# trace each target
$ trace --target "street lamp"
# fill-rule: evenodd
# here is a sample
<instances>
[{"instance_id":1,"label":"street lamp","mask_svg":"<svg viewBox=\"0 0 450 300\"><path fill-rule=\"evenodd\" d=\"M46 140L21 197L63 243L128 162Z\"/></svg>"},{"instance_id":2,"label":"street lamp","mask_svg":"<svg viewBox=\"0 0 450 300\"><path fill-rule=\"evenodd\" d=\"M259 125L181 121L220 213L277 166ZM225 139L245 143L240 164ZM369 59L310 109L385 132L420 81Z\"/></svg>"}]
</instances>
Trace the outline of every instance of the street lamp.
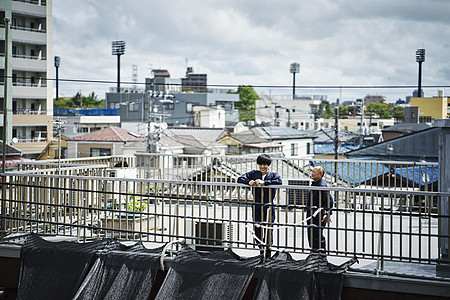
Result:
<instances>
[{"instance_id":1,"label":"street lamp","mask_svg":"<svg viewBox=\"0 0 450 300\"><path fill-rule=\"evenodd\" d=\"M120 56L124 54L125 52L125 41L113 41L112 44L112 55L116 55L117 57L117 92L120 93Z\"/></svg>"},{"instance_id":2,"label":"street lamp","mask_svg":"<svg viewBox=\"0 0 450 300\"><path fill-rule=\"evenodd\" d=\"M420 63L419 64L418 77L418 97L422 97L421 86L422 64L425 60L425 49L417 49L416 52L416 62Z\"/></svg>"},{"instance_id":3,"label":"street lamp","mask_svg":"<svg viewBox=\"0 0 450 300\"><path fill-rule=\"evenodd\" d=\"M291 62L290 69L290 73L294 74L293 75L293 99L295 99L295 74L300 72L300 64L296 62L292 63Z\"/></svg>"},{"instance_id":4,"label":"street lamp","mask_svg":"<svg viewBox=\"0 0 450 300\"><path fill-rule=\"evenodd\" d=\"M56 71L56 101L60 100L59 99L59 69L61 60L59 56L55 56L54 59L54 64Z\"/></svg>"}]
</instances>

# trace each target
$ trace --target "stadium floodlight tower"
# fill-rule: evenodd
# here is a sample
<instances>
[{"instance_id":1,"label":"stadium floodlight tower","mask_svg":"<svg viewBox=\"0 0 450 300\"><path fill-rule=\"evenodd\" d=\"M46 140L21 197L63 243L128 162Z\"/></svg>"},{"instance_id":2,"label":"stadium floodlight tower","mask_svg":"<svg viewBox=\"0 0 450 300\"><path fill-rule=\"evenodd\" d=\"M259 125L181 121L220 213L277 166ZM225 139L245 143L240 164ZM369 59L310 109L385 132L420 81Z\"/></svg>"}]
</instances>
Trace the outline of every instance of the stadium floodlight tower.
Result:
<instances>
[{"instance_id":1,"label":"stadium floodlight tower","mask_svg":"<svg viewBox=\"0 0 450 300\"><path fill-rule=\"evenodd\" d=\"M125 52L125 41L113 41L112 44L112 55L116 55L117 57L117 93L120 93L120 56L124 54Z\"/></svg>"},{"instance_id":2,"label":"stadium floodlight tower","mask_svg":"<svg viewBox=\"0 0 450 300\"><path fill-rule=\"evenodd\" d=\"M59 99L59 69L61 61L60 56L55 56L54 59L54 64L56 71L56 101L60 100Z\"/></svg>"},{"instance_id":3,"label":"stadium floodlight tower","mask_svg":"<svg viewBox=\"0 0 450 300\"><path fill-rule=\"evenodd\" d=\"M421 87L422 71L422 64L425 60L425 49L417 49L416 52L416 63L417 61L419 65L418 76L418 97L422 97Z\"/></svg>"},{"instance_id":4,"label":"stadium floodlight tower","mask_svg":"<svg viewBox=\"0 0 450 300\"><path fill-rule=\"evenodd\" d=\"M300 64L296 62L292 63L291 62L290 69L290 73L294 74L293 75L293 93L292 95L294 100L295 98L295 74L300 72Z\"/></svg>"}]
</instances>

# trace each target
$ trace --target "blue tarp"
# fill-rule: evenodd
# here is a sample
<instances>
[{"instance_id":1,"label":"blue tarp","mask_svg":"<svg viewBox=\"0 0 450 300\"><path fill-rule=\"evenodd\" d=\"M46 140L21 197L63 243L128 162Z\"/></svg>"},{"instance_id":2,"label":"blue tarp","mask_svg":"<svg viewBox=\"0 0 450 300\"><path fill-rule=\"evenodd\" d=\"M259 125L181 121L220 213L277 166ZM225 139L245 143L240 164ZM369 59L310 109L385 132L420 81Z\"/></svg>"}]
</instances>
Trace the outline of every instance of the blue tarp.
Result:
<instances>
[{"instance_id":1,"label":"blue tarp","mask_svg":"<svg viewBox=\"0 0 450 300\"><path fill-rule=\"evenodd\" d=\"M359 162L337 162L338 178L341 180L352 185L359 185L363 183L374 179L382 175L390 173L395 174L415 185L422 186L434 183L438 181L439 173L438 166L423 166L401 167L393 167L389 165L389 167L382 163L368 162L363 161ZM324 167L328 175L335 176L335 172L336 164L333 162L315 162L311 161L311 166L320 165Z\"/></svg>"},{"instance_id":2,"label":"blue tarp","mask_svg":"<svg viewBox=\"0 0 450 300\"><path fill-rule=\"evenodd\" d=\"M416 185L424 186L425 185L434 183L438 181L439 173L438 166L413 166L415 167L410 167L396 168L391 171L406 180L415 184Z\"/></svg>"},{"instance_id":3,"label":"blue tarp","mask_svg":"<svg viewBox=\"0 0 450 300\"><path fill-rule=\"evenodd\" d=\"M70 109L62 108L54 108L52 113L56 116L110 116L117 116L118 114L118 110L116 109L93 108L91 108L82 109L78 108Z\"/></svg>"},{"instance_id":4,"label":"blue tarp","mask_svg":"<svg viewBox=\"0 0 450 300\"><path fill-rule=\"evenodd\" d=\"M337 162L338 178L341 180L352 185L358 185L367 181L378 177L385 174L389 173L389 168L384 165L380 163L368 162L361 161L361 162ZM324 166L326 173L332 175L330 176L335 176L336 170L336 162L311 162L312 166L319 165Z\"/></svg>"},{"instance_id":5,"label":"blue tarp","mask_svg":"<svg viewBox=\"0 0 450 300\"><path fill-rule=\"evenodd\" d=\"M335 147L334 143L315 143L314 146L314 154L327 154L331 155L335 153ZM346 144L342 144L338 146L338 153L340 154L344 154L351 151L355 150L360 149L360 147L359 143L348 143Z\"/></svg>"}]
</instances>

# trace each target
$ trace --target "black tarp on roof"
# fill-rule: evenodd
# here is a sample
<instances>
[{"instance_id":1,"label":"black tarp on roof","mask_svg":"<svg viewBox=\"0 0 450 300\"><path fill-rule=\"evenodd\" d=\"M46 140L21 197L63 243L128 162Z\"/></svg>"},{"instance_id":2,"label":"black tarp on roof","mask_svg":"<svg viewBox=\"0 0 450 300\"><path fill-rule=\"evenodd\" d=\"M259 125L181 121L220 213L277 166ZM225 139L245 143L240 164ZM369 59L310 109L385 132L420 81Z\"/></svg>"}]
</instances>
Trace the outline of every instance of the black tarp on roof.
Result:
<instances>
[{"instance_id":1,"label":"black tarp on roof","mask_svg":"<svg viewBox=\"0 0 450 300\"><path fill-rule=\"evenodd\" d=\"M144 299L148 300L155 281L159 266L162 248L152 249L146 249L140 241L125 251L109 251L100 254L74 298L75 299L95 300L96 299L131 299L135 300Z\"/></svg>"},{"instance_id":2,"label":"black tarp on roof","mask_svg":"<svg viewBox=\"0 0 450 300\"><path fill-rule=\"evenodd\" d=\"M106 240L84 243L77 243L65 241L59 242L50 242L43 239L35 234L31 234L25 241L21 251L20 259L21 261L17 299L39 299L52 300L71 299L75 294L83 279L89 270L95 254L100 250L105 250L120 249L122 245L111 240Z\"/></svg>"},{"instance_id":3,"label":"black tarp on roof","mask_svg":"<svg viewBox=\"0 0 450 300\"><path fill-rule=\"evenodd\" d=\"M246 259L241 258L230 250L209 253L205 254L197 252L184 244L174 260L156 297L158 300L167 299L241 299L245 293L254 272L256 266L261 260L260 256L252 258Z\"/></svg>"},{"instance_id":4,"label":"black tarp on roof","mask_svg":"<svg viewBox=\"0 0 450 300\"><path fill-rule=\"evenodd\" d=\"M288 253L277 253L274 257L262 265L259 273L257 285L254 298L259 300L268 299L300 299L304 300L321 299L331 300L340 298L342 290L344 274L350 265L356 262L356 259L352 259L342 265L338 266L328 263L320 254L311 254L304 260L294 260Z\"/></svg>"}]
</instances>

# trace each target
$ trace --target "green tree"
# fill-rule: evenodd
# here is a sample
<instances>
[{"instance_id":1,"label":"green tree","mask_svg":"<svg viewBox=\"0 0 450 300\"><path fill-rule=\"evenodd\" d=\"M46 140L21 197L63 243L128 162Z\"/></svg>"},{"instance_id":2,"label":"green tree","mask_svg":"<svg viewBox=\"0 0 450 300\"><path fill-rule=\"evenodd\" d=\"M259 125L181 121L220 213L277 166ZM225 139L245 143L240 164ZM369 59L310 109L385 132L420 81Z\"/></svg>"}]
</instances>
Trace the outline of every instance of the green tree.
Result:
<instances>
[{"instance_id":1,"label":"green tree","mask_svg":"<svg viewBox=\"0 0 450 300\"><path fill-rule=\"evenodd\" d=\"M328 119L333 118L334 116L334 112L329 103L328 102L325 106L323 116L323 118Z\"/></svg>"},{"instance_id":2,"label":"green tree","mask_svg":"<svg viewBox=\"0 0 450 300\"><path fill-rule=\"evenodd\" d=\"M404 107L392 104L390 105L392 105L391 112L392 110L392 115L395 119L400 120L404 119Z\"/></svg>"},{"instance_id":3,"label":"green tree","mask_svg":"<svg viewBox=\"0 0 450 300\"><path fill-rule=\"evenodd\" d=\"M236 102L235 106L239 111L239 120L244 122L249 121L255 121L255 102L260 99L259 95L255 91L252 86L239 86L237 91L240 101Z\"/></svg>"},{"instance_id":4,"label":"green tree","mask_svg":"<svg viewBox=\"0 0 450 300\"><path fill-rule=\"evenodd\" d=\"M83 96L79 90L73 97L67 98L59 98L58 101L54 100L54 107L57 108L105 108L106 105L105 100L99 100L97 95L93 92L87 96Z\"/></svg>"},{"instance_id":5,"label":"green tree","mask_svg":"<svg viewBox=\"0 0 450 300\"><path fill-rule=\"evenodd\" d=\"M343 118L344 115L348 115L348 106L346 105L342 105L344 106L339 106L338 108L339 118Z\"/></svg>"},{"instance_id":6,"label":"green tree","mask_svg":"<svg viewBox=\"0 0 450 300\"><path fill-rule=\"evenodd\" d=\"M387 119L392 118L392 114L391 109L390 109L388 104L380 101L381 102L371 103L366 106L366 112L374 113L378 115L380 119Z\"/></svg>"}]
</instances>

